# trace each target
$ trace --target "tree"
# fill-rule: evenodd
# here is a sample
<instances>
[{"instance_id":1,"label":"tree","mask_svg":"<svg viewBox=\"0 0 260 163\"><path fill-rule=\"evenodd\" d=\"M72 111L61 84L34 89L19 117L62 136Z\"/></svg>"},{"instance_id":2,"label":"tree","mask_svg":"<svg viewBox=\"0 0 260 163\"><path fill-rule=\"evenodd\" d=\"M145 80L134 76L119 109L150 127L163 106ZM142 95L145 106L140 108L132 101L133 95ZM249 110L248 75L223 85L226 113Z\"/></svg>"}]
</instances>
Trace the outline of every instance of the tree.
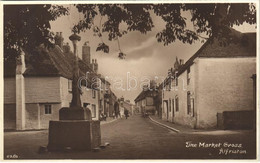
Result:
<instances>
[{"instance_id":1,"label":"tree","mask_svg":"<svg viewBox=\"0 0 260 163\"><path fill-rule=\"evenodd\" d=\"M84 19L74 26L73 31L81 32L92 28L98 37L102 37L102 33L108 33L108 40L117 40L130 31L140 31L143 35L152 30L154 26L151 14L152 13L162 18L165 23L165 28L156 35L158 42L162 42L167 45L178 40L191 44L195 41L208 38L212 36L229 39L228 35L230 31L225 27L231 27L234 25L240 25L244 23L256 24L256 9L255 4L249 3L227 3L221 4L217 3L185 4L172 4L168 3L166 4L75 4L78 11L84 14ZM50 26L49 22L55 20L60 16L69 14L68 8L59 5L4 5L4 47L5 57L15 56L19 55L21 49L25 49L30 50L42 43L48 46L52 45L54 34L50 30ZM101 38L101 42L96 49L101 50L108 54L109 48ZM94 21L97 15L102 15L99 26L94 25ZM193 22L193 29L187 29L187 21ZM119 29L119 25L124 23L127 27L126 30ZM183 12L190 12L191 16L189 21ZM120 56L124 55L120 50ZM206 35L206 38L200 35Z\"/></svg>"},{"instance_id":2,"label":"tree","mask_svg":"<svg viewBox=\"0 0 260 163\"><path fill-rule=\"evenodd\" d=\"M59 16L68 14L68 9L58 5L4 5L4 59L11 58L12 61L20 54L21 50L29 51L33 49L41 44L45 44L47 46L51 46L54 35L50 30L50 21L56 20Z\"/></svg>"},{"instance_id":3,"label":"tree","mask_svg":"<svg viewBox=\"0 0 260 163\"><path fill-rule=\"evenodd\" d=\"M93 28L97 36L102 38L103 33L108 33L108 40L117 40L128 32L131 31L140 31L140 33L145 34L150 31L154 26L151 14L152 12L161 18L165 23L165 27L163 30L156 34L157 41L162 42L167 45L176 41L177 40L191 44L198 40L204 40L210 37L225 38L228 43L230 38L229 36L230 28L234 25L240 25L244 23L255 24L256 22L256 8L254 4L246 3L226 3L224 4L212 3L206 4L79 4L75 5L78 11L84 14L84 19L74 26L74 31L80 32ZM109 48L101 38L101 43L97 46L97 51L101 50L108 54ZM94 25L94 19L98 14L107 19L98 26ZM187 21L193 22L193 29L187 29ZM124 23L128 28L125 30L121 30L119 25ZM191 18L189 21L184 14L186 12L190 12ZM124 55L120 49L119 57ZM204 37L200 35L207 35Z\"/></svg>"},{"instance_id":4,"label":"tree","mask_svg":"<svg viewBox=\"0 0 260 163\"><path fill-rule=\"evenodd\" d=\"M162 18L165 23L165 28L156 35L158 42L162 42L167 45L177 40L191 44L195 41L202 39L207 39L200 35L210 37L225 38L229 41L229 27L236 25L240 25L244 23L256 24L256 9L254 4L244 3L226 3L224 4L211 3L207 4L79 4L75 5L78 11L84 14L84 19L74 26L73 32L79 32L93 28L94 33L101 38L101 43L97 46L97 51L101 50L108 54L109 48L104 42L101 35L106 32L109 40L117 40L119 47L119 57L123 59L125 55L120 49L119 38L131 31L138 31L143 34L151 31L154 26L151 15L152 11L156 15ZM14 58L18 56L23 49L29 51L42 43L48 46L52 45L54 34L50 32L50 26L49 22L58 18L59 16L68 14L68 9L57 5L6 5L4 8L4 58ZM183 12L190 12L191 16L190 20L193 24L193 29L187 29L187 19L184 15ZM104 22L100 21L99 27L94 25L94 20L98 14L105 18ZM119 29L122 23L126 24L126 30ZM79 101L80 96L78 94L75 101ZM73 87L75 92L76 87Z\"/></svg>"}]
</instances>

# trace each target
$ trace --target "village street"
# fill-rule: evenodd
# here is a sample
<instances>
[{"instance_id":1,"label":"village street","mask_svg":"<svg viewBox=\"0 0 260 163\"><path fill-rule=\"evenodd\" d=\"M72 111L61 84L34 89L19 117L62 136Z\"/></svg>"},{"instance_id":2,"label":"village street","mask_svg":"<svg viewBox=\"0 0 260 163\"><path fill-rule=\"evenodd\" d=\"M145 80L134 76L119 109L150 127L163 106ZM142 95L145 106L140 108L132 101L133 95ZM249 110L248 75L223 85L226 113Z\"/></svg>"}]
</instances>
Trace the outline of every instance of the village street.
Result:
<instances>
[{"instance_id":1,"label":"village street","mask_svg":"<svg viewBox=\"0 0 260 163\"><path fill-rule=\"evenodd\" d=\"M205 158L209 159L218 158L252 158L255 154L254 148L256 145L255 139L253 131L206 131L177 133L155 124L148 118L143 118L139 115L135 115L126 120L127 119L122 119L109 123L101 125L102 139L102 144L109 141L110 145L98 152L75 152L71 151L63 152L50 152L41 154L37 153L40 146L46 146L48 142L48 130L36 131L10 132L4 132L4 155L5 159L13 156L20 159L80 159L191 159L201 159ZM220 148L233 150L233 152L241 152L238 154L230 153L226 155L224 153L220 154ZM193 145L186 146L186 142L192 142ZM223 147L231 143L233 143L232 147ZM239 146L234 147L234 144L242 144ZM213 144L209 147L208 143Z\"/></svg>"}]
</instances>

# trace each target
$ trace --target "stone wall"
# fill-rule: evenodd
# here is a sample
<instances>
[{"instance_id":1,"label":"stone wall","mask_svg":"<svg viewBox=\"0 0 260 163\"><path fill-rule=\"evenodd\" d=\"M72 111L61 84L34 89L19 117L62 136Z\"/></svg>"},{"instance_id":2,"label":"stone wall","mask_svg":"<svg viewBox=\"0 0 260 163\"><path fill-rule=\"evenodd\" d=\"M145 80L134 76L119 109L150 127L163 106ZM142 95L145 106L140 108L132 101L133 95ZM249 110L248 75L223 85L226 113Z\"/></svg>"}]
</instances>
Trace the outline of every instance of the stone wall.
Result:
<instances>
[{"instance_id":1,"label":"stone wall","mask_svg":"<svg viewBox=\"0 0 260 163\"><path fill-rule=\"evenodd\" d=\"M26 121L25 124L25 129L29 130L34 129L40 129L40 109L39 104L26 104L25 121Z\"/></svg>"}]
</instances>

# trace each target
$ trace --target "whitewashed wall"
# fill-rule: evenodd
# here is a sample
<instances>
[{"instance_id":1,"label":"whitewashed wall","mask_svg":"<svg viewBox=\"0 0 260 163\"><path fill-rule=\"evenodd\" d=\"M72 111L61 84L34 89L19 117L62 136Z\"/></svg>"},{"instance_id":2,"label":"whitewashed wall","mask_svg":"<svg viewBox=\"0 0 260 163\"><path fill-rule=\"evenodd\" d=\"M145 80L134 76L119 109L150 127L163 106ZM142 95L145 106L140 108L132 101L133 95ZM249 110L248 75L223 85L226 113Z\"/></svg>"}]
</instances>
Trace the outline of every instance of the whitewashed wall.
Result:
<instances>
[{"instance_id":1,"label":"whitewashed wall","mask_svg":"<svg viewBox=\"0 0 260 163\"><path fill-rule=\"evenodd\" d=\"M198 103L197 106L199 110L198 113L198 127L203 128L207 128L216 126L217 120L216 114L225 111L250 110L254 109L253 94L253 81L250 77L256 72L256 60L253 56L252 58L199 58L198 65L198 79L197 92L199 95L197 98Z\"/></svg>"}]
</instances>

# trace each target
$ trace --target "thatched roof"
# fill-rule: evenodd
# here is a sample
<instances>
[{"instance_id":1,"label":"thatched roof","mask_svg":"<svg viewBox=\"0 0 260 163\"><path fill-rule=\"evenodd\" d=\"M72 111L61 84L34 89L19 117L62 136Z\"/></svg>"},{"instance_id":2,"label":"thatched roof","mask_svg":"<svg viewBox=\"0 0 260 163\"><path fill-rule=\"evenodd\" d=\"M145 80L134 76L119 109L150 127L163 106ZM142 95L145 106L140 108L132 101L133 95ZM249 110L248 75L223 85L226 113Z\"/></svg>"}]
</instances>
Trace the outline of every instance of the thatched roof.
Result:
<instances>
[{"instance_id":1,"label":"thatched roof","mask_svg":"<svg viewBox=\"0 0 260 163\"><path fill-rule=\"evenodd\" d=\"M29 53L25 51L25 58L26 70L23 75L26 76L61 76L68 79L72 79L73 74L73 66L75 58L74 54L71 52L64 53L57 45L53 48L48 49L43 46L41 46ZM15 76L15 72L16 66L15 61L5 61L4 64L4 76L6 77L11 76ZM90 73L92 77L97 76L89 66L89 65L80 59L79 60L80 76L85 76L88 71Z\"/></svg>"}]
</instances>

